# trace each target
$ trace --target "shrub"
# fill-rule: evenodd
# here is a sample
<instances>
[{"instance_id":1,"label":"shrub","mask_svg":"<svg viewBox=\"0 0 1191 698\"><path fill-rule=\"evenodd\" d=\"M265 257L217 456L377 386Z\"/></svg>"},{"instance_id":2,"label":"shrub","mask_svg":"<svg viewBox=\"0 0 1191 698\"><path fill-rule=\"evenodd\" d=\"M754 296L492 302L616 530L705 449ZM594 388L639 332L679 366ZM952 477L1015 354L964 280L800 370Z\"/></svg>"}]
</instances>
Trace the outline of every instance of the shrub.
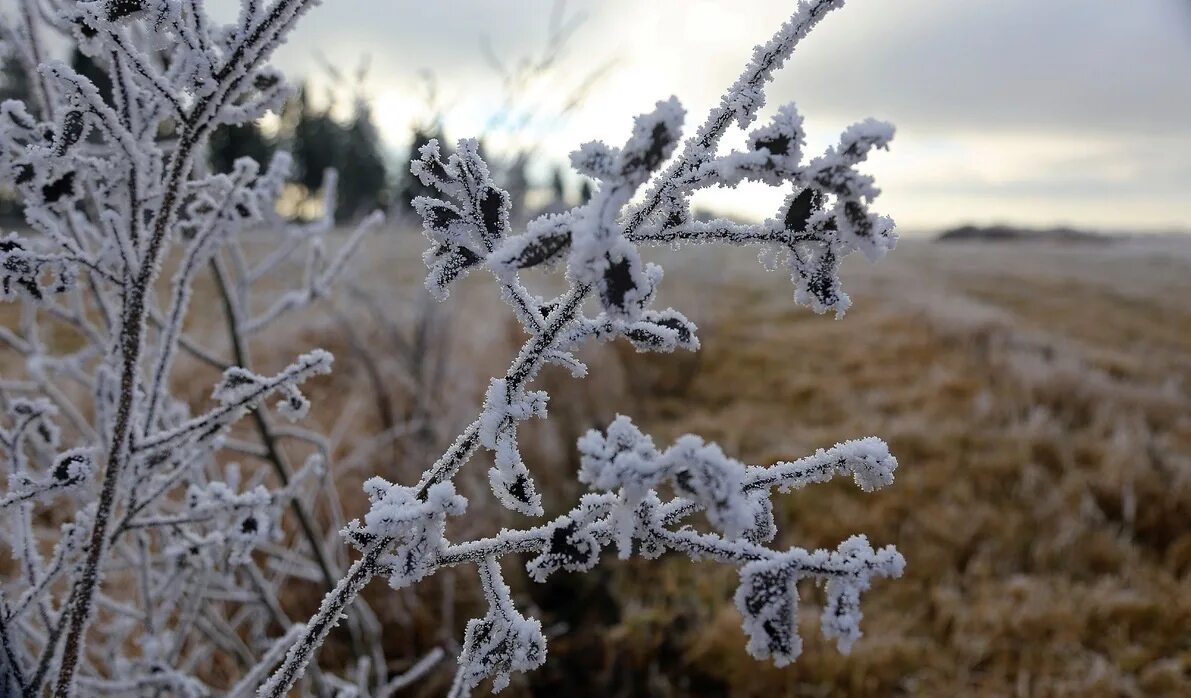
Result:
<instances>
[{"instance_id":1,"label":"shrub","mask_svg":"<svg viewBox=\"0 0 1191 698\"><path fill-rule=\"evenodd\" d=\"M467 624L452 694L464 694L489 677L495 690L546 660L541 624L520 614L501 573L504 556L522 554L531 578L590 570L610 545L623 558L676 551L739 566L738 604L752 655L785 665L799 655L796 582L809 577L824 583L823 632L845 652L860 635L859 597L875 577L900 575L904 561L892 547L874 549L862 535L847 539L835 551L775 550L771 493L849 474L865 492L891 484L896 461L877 438L846 442L798 461L748 467L691 434L660 448L625 416L579 439L580 480L589 490L566 514L545 522L542 497L518 448L518 424L547 414L548 394L530 387L542 366L557 363L579 378L588 370L574 352L586 342L624 339L639 351L698 350L697 328L676 309L653 307L663 269L640 258L639 247L714 242L761 247L770 263L787 266L800 304L841 315L850 303L837 278L840 260L857 249L874 260L894 246L892 222L867 209L878 190L855 167L892 137L892 126L869 120L846 129L837 145L804 164L802 119L791 104L749 135L746 150L720 154L720 140L732 125L750 128L764 103L764 86L806 33L842 0L808 0L754 56L742 75L680 149L683 109L673 97L637 118L623 147L586 143L571 156L574 168L599 183L590 200L566 213L539 217L517 235L510 228L510 196L494 184L475 140L461 140L447 159L435 140L422 147L410 170L437 195L414 200L429 239L427 288L443 299L456 279L486 268L528 337L504 375L492 379L479 414L412 486L369 479L370 510L341 531L361 556L345 571L324 548L324 534L298 493L328 467L317 433L275 426L267 401L286 419L300 421L311 406L300 386L332 365L327 351L311 350L270 375L256 372L247 339L328 295L377 216L370 217L329 256L322 241L332 228L333 186L323 220L300 226L281 222L272 208L289 171L282 153L265 166L243 157L227 173L206 170L206 142L217 127L249 122L283 103L288 88L266 60L313 1L244 2L236 24L215 27L195 0L102 0L60 5L46 19L112 78L110 96L62 62L45 60L37 17L23 11L14 47L36 70L29 100L0 104L0 169L19 191L30 233L0 239L0 295L20 305L20 327L0 334L24 362L22 378L0 382L7 417L0 444L9 465L1 507L11 523L3 531L18 570L4 583L0 619L4 688L37 695L52 683L58 695L123 691L199 695L210 692L196 670L217 656L230 655L246 668L230 694L284 695L300 678L334 626L346 616L359 678L349 681L315 669L308 674L314 690L390 691L416 678L437 655L403 676L387 677L374 616L356 595L375 576L405 588L448 566L475 565L489 610ZM468 509L452 480L482 450L494 454L488 474L495 499L532 522L492 537L451 542L445 526ZM692 218L689 199L696 191L748 180L794 189L776 216L757 224ZM281 560L330 589L317 613L305 624L287 618L263 569L277 570ZM186 329L190 299L201 273L214 281L233 356L225 361ZM210 409L196 413L170 380L181 351L222 371ZM519 272L538 267L565 271L567 290L546 300L525 285ZM250 453L273 465L276 487L226 464L228 453ZM312 443L314 454L295 471L276 444L282 437ZM48 556L38 544L45 520L61 523ZM278 551L286 515L303 543ZM255 441L247 443L229 430L248 413ZM305 251L305 277L292 280L286 261ZM50 342L47 328L66 328L78 341ZM156 283L167 261L175 268L169 284ZM267 254L248 254L247 242L265 242Z\"/></svg>"}]
</instances>

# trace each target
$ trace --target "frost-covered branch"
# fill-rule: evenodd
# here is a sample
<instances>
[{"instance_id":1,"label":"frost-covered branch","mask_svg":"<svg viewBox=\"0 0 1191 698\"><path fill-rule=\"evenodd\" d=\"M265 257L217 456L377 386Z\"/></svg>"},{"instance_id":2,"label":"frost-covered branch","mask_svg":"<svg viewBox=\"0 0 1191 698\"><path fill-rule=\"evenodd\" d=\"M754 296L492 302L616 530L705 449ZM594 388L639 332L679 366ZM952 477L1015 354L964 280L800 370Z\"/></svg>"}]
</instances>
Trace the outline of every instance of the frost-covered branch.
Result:
<instances>
[{"instance_id":1,"label":"frost-covered branch","mask_svg":"<svg viewBox=\"0 0 1191 698\"><path fill-rule=\"evenodd\" d=\"M691 434L660 450L625 417L578 440L584 496L563 516L543 521L547 503L519 444L522 423L548 417L549 395L533 383L547 364L586 377L578 351L589 342L627 341L640 352L698 351L698 329L682 312L654 306L663 269L642 259L641 246L716 243L757 246L791 274L796 302L841 315L851 302L838 281L840 260L856 250L875 260L894 246L892 222L868 209L879 191L858 166L892 138L892 126L871 120L852 125L823 154L805 160L802 119L792 105L783 106L758 128L765 86L806 33L842 0L806 0L751 61L692 136L683 141L684 108L672 97L637 117L624 144L584 143L572 154L572 166L598 184L588 203L513 229L512 196L497 186L475 140L464 139L448 157L436 141L419 150L410 170L436 194L414 200L429 241L427 288L440 300L464 274L485 270L528 338L502 374L490 380L481 409L445 451L410 484L368 479L369 510L340 531L361 556L345 570L346 554L329 554L326 534L347 520L333 487L323 487L336 441L301 427L277 427L271 412L301 422L311 408L301 386L331 368L329 353L302 349L289 367L254 365L250 343L332 294L380 216L369 217L331 250L333 211L310 223L285 222L274 212L291 164L284 154L265 164L241 158L226 172L212 172L205 155L213 130L254 120L283 104L288 87L266 60L315 0L243 0L236 22L219 26L198 0L18 2L18 20L0 38L28 74L29 99L0 103L0 175L20 199L28 229L0 236L0 300L19 306L19 320L0 334L22 366L0 382L1 534L16 563L0 585L0 693L204 695L212 692L202 667L224 658L244 668L231 693L281 696L295 686L338 621L348 619L351 680L314 666L302 691L392 692L425 674L442 653L429 655L404 674L389 676L375 618L357 595L377 575L401 589L449 567L475 565L489 610L467 625L452 693L465 694L488 678L497 689L546 660L546 639L539 622L519 612L501 563L520 555L532 580L592 569L606 547L622 556L679 553L738 566L742 580L736 596L752 654L784 664L798 655L795 584L806 577L825 584L824 633L846 651L859 636L859 597L875 578L899 575L901 556L855 535L833 550L775 549L772 493L850 475L865 492L891 484L896 461L876 438L847 442L795 462L748 467ZM495 501L531 522L488 538L450 540L448 521L471 515L455 480L479 453L493 454L487 476ZM748 181L788 188L783 206L762 223L693 220L690 199L699 191ZM279 590L287 580L322 580L329 592L309 622L292 623L278 601ZM231 356L193 326L196 288L209 272ZM219 368L210 409L192 404L177 387L182 365ZM49 36L87 56L111 83L105 89L48 53ZM526 269L565 272L566 290L546 298L521 276ZM744 150L722 153L721 140L733 126L750 130ZM64 511L59 531L43 530L41 508ZM50 341L60 326L78 342ZM231 431L248 414L252 429ZM267 467L246 470L238 456ZM310 455L297 469L294 448ZM334 201L333 173L323 194Z\"/></svg>"},{"instance_id":2,"label":"frost-covered branch","mask_svg":"<svg viewBox=\"0 0 1191 698\"><path fill-rule=\"evenodd\" d=\"M330 588L343 571L324 550L328 517L314 517L303 502L326 461L315 457L294 473L265 414L274 409L290 420L304 419L309 406L299 384L329 369L331 355L314 349L275 375L259 375L250 364L244 323L254 291L271 305L288 294L292 271L280 257L248 274L232 274L225 311L234 356L226 359L192 329L192 298L203 271L258 255L244 251L245 239L256 235L272 248L321 255L331 227L288 223L274 212L291 163L284 153L265 164L242 157L226 172L209 171L207 141L216 127L248 123L281 106L290 89L266 60L315 0L246 1L235 24L214 23L199 0L99 0L76 2L17 2L19 24L0 22L0 49L17 57L31 88L30 99L0 103L0 178L20 199L28 229L0 235L0 299L19 306L20 324L0 330L0 342L13 349L24 365L0 385L1 528L21 572L0 580L10 671L1 680L29 695L115 692L201 694L211 689L195 677L204 660L223 653L251 666L263 661L292 624L259 599L291 573L260 575L261 549L272 547L292 514L309 551L293 553L294 569L316 567ZM258 427L262 454L276 465L277 484L252 472L246 477L222 455L231 427L249 411ZM179 367L197 360L224 372L212 409L197 414L178 390ZM329 296L378 218L374 218L317 275L295 310ZM365 628L376 621L362 604L352 613L353 654L374 654ZM58 45L77 49L106 80L95 81L50 56ZM44 506L71 512L60 531L45 531L34 513ZM66 326L81 343L47 342L43 328ZM279 312L255 320L251 332L265 333ZM98 608L117 618L92 627ZM54 552L46 556L34 541L52 539ZM173 271L169 284L156 283L166 269ZM224 620L230 599L240 605Z\"/></svg>"},{"instance_id":3,"label":"frost-covered branch","mask_svg":"<svg viewBox=\"0 0 1191 698\"><path fill-rule=\"evenodd\" d=\"M637 245L713 242L760 246L789 268L796 301L820 312L844 313L850 302L838 283L839 262L854 250L876 260L895 245L891 221L868 211L878 189L856 168L873 148L886 147L893 127L869 120L846 129L837 145L804 164L802 119L791 104L749 134L747 150L720 154L719 143L730 126L750 127L764 103L764 86L811 28L841 0L809 0L767 43L757 48L749 65L692 137L679 148L684 111L673 97L636 119L631 136L620 148L588 142L572 154L573 167L599 184L590 201L568 212L540 217L516 235L510 229L510 197L493 182L475 141L462 140L447 158L436 141L422 147L410 170L440 195L413 200L431 244L425 255L428 290L441 299L459 278L481 268L490 272L528 337L504 375L491 380L481 412L411 487L372 478L365 486L372 508L342 532L362 555L332 591L259 695L283 696L308 665L332 626L372 576L384 576L395 589L417 583L444 566L476 564L490 610L468 624L452 694L462 695L490 676L496 691L508 684L512 672L531 670L546 659L541 624L518 613L497 561L508 555L526 555L528 575L540 581L556 570L587 571L598 563L602 548L613 544L624 558L636 552L650 558L671 550L741 566L741 585L737 595L752 653L785 664L798 654L794 606L797 579L811 577L827 583L824 630L845 652L859 635L859 596L875 577L900 575L903 561L893 548L873 549L861 535L843 542L836 551L774 550L763 545L775 537L770 490L798 488L848 473L865 492L890 484L896 462L877 438L848 442L799 461L749 469L693 435L660 452L626 417L579 440L583 466L578 478L592 489L569 514L547 523L456 544L445 538L447 519L465 515L467 503L452 481L478 451L491 451L494 463L487 474L496 501L523 516L543 516L542 496L518 447L518 425L526 419L547 417L548 394L528 388L545 364L558 364L580 378L588 372L573 352L588 341L626 339L639 351L698 350L697 328L677 310L652 308L662 269L642 261ZM761 224L691 220L690 197L696 191L748 180L792 188L778 213ZM564 267L569 288L555 298L541 298L520 279L521 270ZM701 511L712 533L674 526ZM598 300L596 314L585 315L585 301ZM657 489L669 489L674 496L664 502Z\"/></svg>"}]
</instances>

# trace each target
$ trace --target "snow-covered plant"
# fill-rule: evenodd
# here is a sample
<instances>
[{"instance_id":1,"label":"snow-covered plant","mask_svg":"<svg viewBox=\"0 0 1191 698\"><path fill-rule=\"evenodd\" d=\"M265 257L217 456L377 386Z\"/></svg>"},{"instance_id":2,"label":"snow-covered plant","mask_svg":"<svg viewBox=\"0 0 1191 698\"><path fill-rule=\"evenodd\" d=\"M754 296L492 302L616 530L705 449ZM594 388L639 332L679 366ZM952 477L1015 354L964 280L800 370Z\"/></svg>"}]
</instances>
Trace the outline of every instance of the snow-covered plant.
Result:
<instances>
[{"instance_id":1,"label":"snow-covered plant","mask_svg":"<svg viewBox=\"0 0 1191 698\"><path fill-rule=\"evenodd\" d=\"M510 196L494 184L475 140L461 140L448 158L434 141L421 149L410 170L440 195L414 200L431 244L425 255L428 290L443 299L460 276L487 269L528 337L504 375L492 379L481 412L411 487L374 478L365 485L372 508L342 531L361 554L298 637L259 695L283 696L298 680L333 626L372 577L385 577L394 588L407 587L449 566L476 565L489 612L467 624L452 694L463 695L489 677L495 691L508 685L511 673L529 671L546 661L547 645L540 623L518 612L500 566L504 556L522 555L530 578L540 581L560 570L584 572L598 563L604 547L615 546L620 556L656 557L671 550L739 566L740 583L736 596L751 654L785 665L799 655L796 583L803 578L821 582L825 591L822 632L846 652L860 635L860 596L874 578L900 576L904 562L893 547L874 549L863 535L848 538L835 551L770 548L776 534L771 497L773 488L787 490L849 474L865 492L891 484L897 462L878 438L846 442L800 460L765 467L744 465L695 436L685 436L662 450L623 416L580 439L581 481L590 489L566 515L482 539L451 541L446 534L450 518L466 515L467 501L452 484L458 472L483 450L494 454L488 477L495 497L504 507L527 517L544 517L542 496L518 447L519 423L547 415L548 394L529 387L545 364L558 364L580 378L588 371L575 353L585 342L626 339L640 351L697 350L696 326L677 310L652 307L663 269L641 259L640 247L715 242L759 246L770 263L784 263L795 285L794 300L819 312L844 313L850 302L838 279L840 261L854 250L876 260L894 246L893 222L868 210L879 190L857 168L873 149L887 146L894 129L871 119L845 129L838 144L804 163L802 119L792 105L780 108L770 121L749 133L745 150L721 153L721 140L731 126L751 127L764 103L764 86L811 28L843 0L806 0L768 43L758 47L743 74L680 149L684 110L673 97L637 119L623 147L588 142L571 155L573 167L599 184L590 202L562 214L539 217L517 235L510 228ZM692 219L690 196L709 187L732 187L745 180L793 188L777 215L760 223ZM524 269L553 267L565 269L566 291L548 300L537 295L518 276Z\"/></svg>"},{"instance_id":2,"label":"snow-covered plant","mask_svg":"<svg viewBox=\"0 0 1191 698\"><path fill-rule=\"evenodd\" d=\"M371 217L328 253L334 190L327 186L326 217L309 224L287 224L273 212L290 164L284 154L265 164L242 158L227 172L211 172L205 161L206 140L220 126L246 123L281 105L288 88L266 59L315 0L244 1L234 24L217 25L197 0L21 0L2 49L28 69L30 97L0 103L0 174L23 202L27 231L0 236L0 296L16 308L14 327L0 326L0 340L20 364L0 377L1 536L16 568L0 585L0 693L204 695L203 668L226 656L244 669L229 695L283 695L299 680L334 626L346 616L356 675L351 681L311 668L308 687L315 694L388 694L424 674L442 653L432 653L405 674L389 678L374 617L357 594L375 576L405 588L448 566L476 565L489 612L467 624L452 692L463 695L488 677L496 690L547 659L541 623L518 612L500 566L504 556L522 554L531 579L591 569L610 545L623 557L680 552L739 566L737 599L752 654L783 664L798 655L797 581L821 581L826 595L822 630L846 651L859 635L859 599L874 577L899 575L903 561L893 548L874 549L859 535L832 551L770 548L776 534L770 493L849 474L866 492L889 484L897 463L878 439L847 442L799 461L748 467L692 435L660 449L624 416L580 439L580 481L590 489L565 515L486 538L452 542L447 525L468 510L453 478L481 450L494 454L488 475L496 500L515 513L540 519L547 510L517 441L520 422L547 416L548 394L529 386L547 363L586 375L576 352L586 342L624 339L641 351L697 350L697 329L680 311L652 307L663 270L641 260L641 246L715 242L756 246L789 269L799 303L842 314L849 302L838 281L839 260L857 249L875 260L894 244L891 221L868 211L877 190L855 167L892 137L892 127L868 120L845 130L838 145L804 164L802 120L790 105L749 134L745 151L720 153L721 138L732 125L750 128L764 102L764 85L813 25L843 0L807 0L755 57L701 127L678 148L684 111L673 98L638 118L624 147L587 143L573 154L573 166L599 184L591 201L569 212L535 219L518 235L510 229L510 196L494 185L475 141L463 140L445 160L435 142L422 149L411 171L440 195L415 200L429 238L427 287L439 298L471 270L487 269L528 337L504 375L491 380L482 411L413 486L369 479L370 510L341 533L361 554L349 568L342 546L329 551L306 484L327 475L327 439L296 426L276 427L270 409L299 422L311 407L300 386L331 367L330 354L312 349L262 373L252 364L251 339L329 294L377 217ZM748 180L793 188L777 216L757 224L693 220L689 201L696 191ZM285 579L315 579L330 589L317 614L304 624L288 619L277 594ZM182 361L221 371L208 407L196 409L176 381ZM50 44L76 44L111 80L104 88L50 55ZM546 300L522 283L522 269L565 268L566 292ZM212 280L215 311L194 312L199 278ZM299 469L290 464L282 440L304 444L311 455ZM227 334L228 357L210 346L214 331ZM292 260L305 253L305 270L292 288ZM266 462L272 474L236 464L243 457ZM340 510L335 487L323 487L333 515Z\"/></svg>"},{"instance_id":3,"label":"snow-covered plant","mask_svg":"<svg viewBox=\"0 0 1191 698\"><path fill-rule=\"evenodd\" d=\"M228 660L246 668L245 679L232 693L252 692L303 627L289 620L276 596L287 580L316 581L331 590L348 562L340 547L327 550L327 534L343 524L314 516L314 489L339 512L334 487L311 487L326 474L327 440L297 426L276 426L271 409L290 421L302 421L310 405L300 386L331 367L332 355L318 349L295 355L259 374L252 363L249 340L328 294L379 215L371 217L344 239L330 241L333 187L328 187L325 218L306 224L287 224L274 211L291 162L283 154L264 164L243 157L227 172L210 171L206 144L214 129L255 120L282 103L289 89L266 60L315 0L244 1L234 24L215 23L198 0L19 0L13 20L3 20L4 53L28 70L29 98L0 103L0 177L23 201L26 231L0 236L0 298L12 326L0 326L0 465L0 538L12 560L0 585L0 695L80 694L199 695L211 692L198 676L207 665ZM375 618L359 603L349 618L352 652L385 681ZM197 410L178 381L181 364L223 372L208 405ZM108 79L95 82L50 55L63 44L76 46ZM313 673L312 683L322 694L345 680ZM282 440L311 455L294 468ZM251 459L268 465L244 470L234 460ZM209 280L215 289L195 296L196 286ZM248 413L251 426L231 429Z\"/></svg>"}]
</instances>

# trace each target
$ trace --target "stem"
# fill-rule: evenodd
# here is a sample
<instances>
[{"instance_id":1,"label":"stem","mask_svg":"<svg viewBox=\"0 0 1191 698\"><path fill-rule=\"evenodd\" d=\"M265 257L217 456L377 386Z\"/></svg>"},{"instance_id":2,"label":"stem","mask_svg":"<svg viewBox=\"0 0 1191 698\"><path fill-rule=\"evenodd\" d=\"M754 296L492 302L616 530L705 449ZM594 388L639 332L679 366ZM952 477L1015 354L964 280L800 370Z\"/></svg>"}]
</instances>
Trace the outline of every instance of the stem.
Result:
<instances>
[{"instance_id":1,"label":"stem","mask_svg":"<svg viewBox=\"0 0 1191 698\"><path fill-rule=\"evenodd\" d=\"M276 698L285 694L301 676L304 669L334 623L377 571L376 562L395 540L390 537L379 537L367 548L362 558L352 565L348 573L325 598L318 611L307 625L306 632L287 654L284 662L261 689L259 696ZM513 386L523 385L539 368L546 352L560 333L576 318L583 300L590 292L590 285L574 286L559 307L547 319L544 331L528 340L506 373L506 380ZM419 496L424 497L430 486L453 476L478 446L478 421L472 423L423 476L419 485Z\"/></svg>"},{"instance_id":2,"label":"stem","mask_svg":"<svg viewBox=\"0 0 1191 698\"><path fill-rule=\"evenodd\" d=\"M30 0L23 0L20 4L20 12L27 36L27 41L30 54L29 58L32 65L26 66L30 80L35 88L34 92L42 109L42 117L46 120L54 120L53 106L48 87L42 74L38 69L42 62L40 45L30 7L34 3Z\"/></svg>"},{"instance_id":3,"label":"stem","mask_svg":"<svg viewBox=\"0 0 1191 698\"><path fill-rule=\"evenodd\" d=\"M218 260L213 259L209 261L223 305L235 362L240 367L251 370L249 353L239 330L240 318L226 273ZM326 590L334 590L337 575L331 568L312 517L297 497L291 497L290 504L304 536L307 540L323 578ZM266 450L266 458L272 465L283 487L289 486L292 471L278 447L276 438L262 409L259 405L251 411L256 429ZM362 656L364 649L356 623L349 623L353 658Z\"/></svg>"},{"instance_id":4,"label":"stem","mask_svg":"<svg viewBox=\"0 0 1191 698\"><path fill-rule=\"evenodd\" d=\"M342 333L346 336L361 365L367 374L375 395L374 400L384 431L390 431L396 427L396 419L394 409L387 393L384 389L384 382L380 369L372 355L365 346L365 341L360 337L344 311L332 303L330 314ZM392 455L397 456L396 445Z\"/></svg>"},{"instance_id":5,"label":"stem","mask_svg":"<svg viewBox=\"0 0 1191 698\"><path fill-rule=\"evenodd\" d=\"M154 239L151 244L152 251L134 285L127 291L122 318L121 348L123 355L119 404L102 487L91 535L90 545L84 567L76 582L77 592L72 606L63 612L69 612L71 619L55 694L63 698L70 695L85 632L90 620L92 601L99 579L99 567L106 549L107 537L106 532L115 502L119 477L127 461L132 408L144 329L145 297L152 270L160 240ZM167 189L166 200L172 209L180 174L172 179L173 186ZM164 227L164 214L161 219Z\"/></svg>"},{"instance_id":6,"label":"stem","mask_svg":"<svg viewBox=\"0 0 1191 698\"><path fill-rule=\"evenodd\" d=\"M179 127L179 139L167 167L161 202L155 212L153 229L139 267L127 261L122 278L122 309L116 350L121 355L120 392L108 448L105 471L90 535L90 543L82 569L75 579L62 618L70 618L55 694L63 697L71 694L108 543L107 531L116 505L120 478L129 461L134 403L140 370L147 313L146 302L170 233L183 202L182 189L191 171L193 156L227 97L267 53L278 35L288 29L302 8L313 0L279 0L239 43L215 77L216 89L200 99ZM134 174L127 187L134 210L128 211L129 239L137 242L141 212L137 204L139 187ZM30 57L37 64L41 60L29 2L21 2L22 18L28 30ZM53 101L39 72L34 71L34 84L40 88L45 117L52 118ZM42 657L52 657L57 643L53 634ZM38 690L45 665L40 666L33 691Z\"/></svg>"},{"instance_id":7,"label":"stem","mask_svg":"<svg viewBox=\"0 0 1191 698\"><path fill-rule=\"evenodd\" d=\"M123 358L116 420L112 433L103 484L91 534L91 543L84 567L75 583L78 592L69 611L71 618L55 694L64 697L70 694L99 576L99 567L106 550L108 525L115 502L120 475L128 459L132 415L146 320L146 296L157 273L166 238L182 204L181 189L191 170L193 152L210 126L202 109L192 112L192 119L187 121L180 137L178 147L171 159L162 201L154 221L154 229L135 279L129 279L130 270L126 270L123 308L120 327L119 347ZM129 212L133 233L140 213L134 210Z\"/></svg>"},{"instance_id":8,"label":"stem","mask_svg":"<svg viewBox=\"0 0 1191 698\"><path fill-rule=\"evenodd\" d=\"M392 540L382 538L373 543L359 560L355 562L333 590L326 595L319 609L306 626L305 631L287 653L283 663L260 689L257 695L263 698L279 698L285 695L301 676L317 648L321 646L330 630L338 621L347 606L371 579L375 572L377 561Z\"/></svg>"},{"instance_id":9,"label":"stem","mask_svg":"<svg viewBox=\"0 0 1191 698\"><path fill-rule=\"evenodd\" d=\"M181 188L191 169L193 152L206 131L208 122L198 120L187 123L171 162L162 201L154 222L154 229L141 265L130 287L127 273L119 342L122 360L119 401L107 458L107 466L95 516L88 553L83 569L75 582L76 592L72 606L64 612L70 612L70 622L55 694L63 698L70 695L100 573L100 564L106 551L107 530L115 502L120 475L128 461L132 414L146 321L146 296L159 269L159 263L166 239L182 203ZM135 220L139 212L131 211L131 218Z\"/></svg>"},{"instance_id":10,"label":"stem","mask_svg":"<svg viewBox=\"0 0 1191 698\"><path fill-rule=\"evenodd\" d=\"M291 649L283 663L258 693L263 698L275 698L285 694L300 676L332 624L377 571L376 562L394 541L393 537L383 536L373 540L345 578L326 596L319 610L307 625L307 631ZM644 203L631 214L620 232L629 238L657 212L683 175L695 170L714 156L715 146L732 122L752 114L718 106L713 109L696 135L685 143L679 157L657 178ZM593 290L590 284L571 285L565 297L544 321L544 326L527 340L505 374L510 391L522 387L536 375L547 352L559 335L580 313L580 306ZM802 35L839 1L818 0L794 33L782 33L757 53L736 84L751 89L757 89L789 55ZM423 474L418 485L418 498L424 499L431 485L452 478L478 447L479 419L471 423L440 458ZM520 300L519 294L512 293L513 300Z\"/></svg>"},{"instance_id":11,"label":"stem","mask_svg":"<svg viewBox=\"0 0 1191 698\"><path fill-rule=\"evenodd\" d=\"M5 617L7 613L7 605L0 596L0 646L3 650L6 663L9 671L0 674L0 693L6 693L10 674L22 693L26 691L26 686L20 664L16 655Z\"/></svg>"},{"instance_id":12,"label":"stem","mask_svg":"<svg viewBox=\"0 0 1191 698\"><path fill-rule=\"evenodd\" d=\"M35 695L40 693L40 689L49 671L60 638L70 616L70 609L78 588L76 584L72 589L71 594L63 608L46 641L35 673L28 685L28 692Z\"/></svg>"}]
</instances>

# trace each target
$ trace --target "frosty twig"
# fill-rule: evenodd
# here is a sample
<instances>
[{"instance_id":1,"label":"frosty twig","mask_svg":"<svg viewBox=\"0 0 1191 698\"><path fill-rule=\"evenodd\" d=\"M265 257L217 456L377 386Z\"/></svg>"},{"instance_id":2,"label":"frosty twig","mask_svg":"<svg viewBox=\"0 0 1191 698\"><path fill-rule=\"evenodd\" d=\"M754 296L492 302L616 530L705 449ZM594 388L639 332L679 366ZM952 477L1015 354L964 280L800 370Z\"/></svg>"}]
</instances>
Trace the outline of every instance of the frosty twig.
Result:
<instances>
[{"instance_id":1,"label":"frosty twig","mask_svg":"<svg viewBox=\"0 0 1191 698\"><path fill-rule=\"evenodd\" d=\"M464 515L467 503L451 480L480 448L494 452L494 465L488 473L494 495L505 507L529 516L542 516L541 496L517 445L517 423L547 414L547 393L526 388L546 363L560 364L581 377L587 369L571 352L586 341L625 338L640 351L697 350L696 326L676 310L650 308L663 270L640 260L637 244L720 242L777 247L795 282L795 299L819 311L844 312L850 302L838 283L838 261L857 248L875 260L894 245L891 220L869 213L867 205L877 193L870 178L854 170L872 148L886 146L893 128L871 120L849 127L837 146L803 166L801 118L791 105L782 108L771 122L749 134L750 150L719 155L718 142L731 125L749 126L764 102L764 85L818 20L841 1L806 2L769 42L757 49L749 66L667 168L655 175L679 142L684 110L673 97L636 119L632 135L622 148L588 142L571 156L574 167L600 184L590 202L566 213L536 219L518 236L509 231L509 196L494 184L473 140L459 141L454 155L444 159L435 140L424 147L410 169L443 198L421 197L414 201L432 245L425 254L430 292L444 299L453 281L475 269L487 267L529 337L503 377L492 379L482 412L411 488L374 478L365 485L373 507L343 532L363 554L318 611L260 695L282 696L299 676L338 617L372 576L384 575L395 588L415 583L444 566L475 563L490 606L488 615L469 624L451 693L462 695L489 676L496 691L508 684L510 672L531 670L545 660L545 639L536 620L523 618L514 608L496 560L514 553L532 554L526 569L539 581L558 569L585 571L597 563L601 547L614 543L625 558L636 549L650 558L670 549L742 565L737 604L745 618L751 653L786 664L799 653L792 594L796 580L807 575L827 581L828 599L824 631L846 651L859 635L858 596L875 576L900 576L903 561L892 547L874 551L862 536L847 540L836 552L774 551L763 546L775 533L768 493L773 486L798 487L849 471L866 491L890 484L896 463L877 439L849 442L798 463L748 469L692 435L661 452L625 418L579 440L585 466L578 477L593 489L572 512L551 522L485 539L453 544L443 536L447 517ZM732 186L745 179L795 186L779 215L760 224L691 220L688 201L693 191L712 186ZM522 269L565 264L570 288L551 301L536 296L517 276ZM701 510L717 533L701 534L668 527ZM599 314L584 316L583 303L593 295L599 300ZM654 489L666 483L678 497L665 503ZM630 204L640 188L651 181L640 204Z\"/></svg>"}]
</instances>

